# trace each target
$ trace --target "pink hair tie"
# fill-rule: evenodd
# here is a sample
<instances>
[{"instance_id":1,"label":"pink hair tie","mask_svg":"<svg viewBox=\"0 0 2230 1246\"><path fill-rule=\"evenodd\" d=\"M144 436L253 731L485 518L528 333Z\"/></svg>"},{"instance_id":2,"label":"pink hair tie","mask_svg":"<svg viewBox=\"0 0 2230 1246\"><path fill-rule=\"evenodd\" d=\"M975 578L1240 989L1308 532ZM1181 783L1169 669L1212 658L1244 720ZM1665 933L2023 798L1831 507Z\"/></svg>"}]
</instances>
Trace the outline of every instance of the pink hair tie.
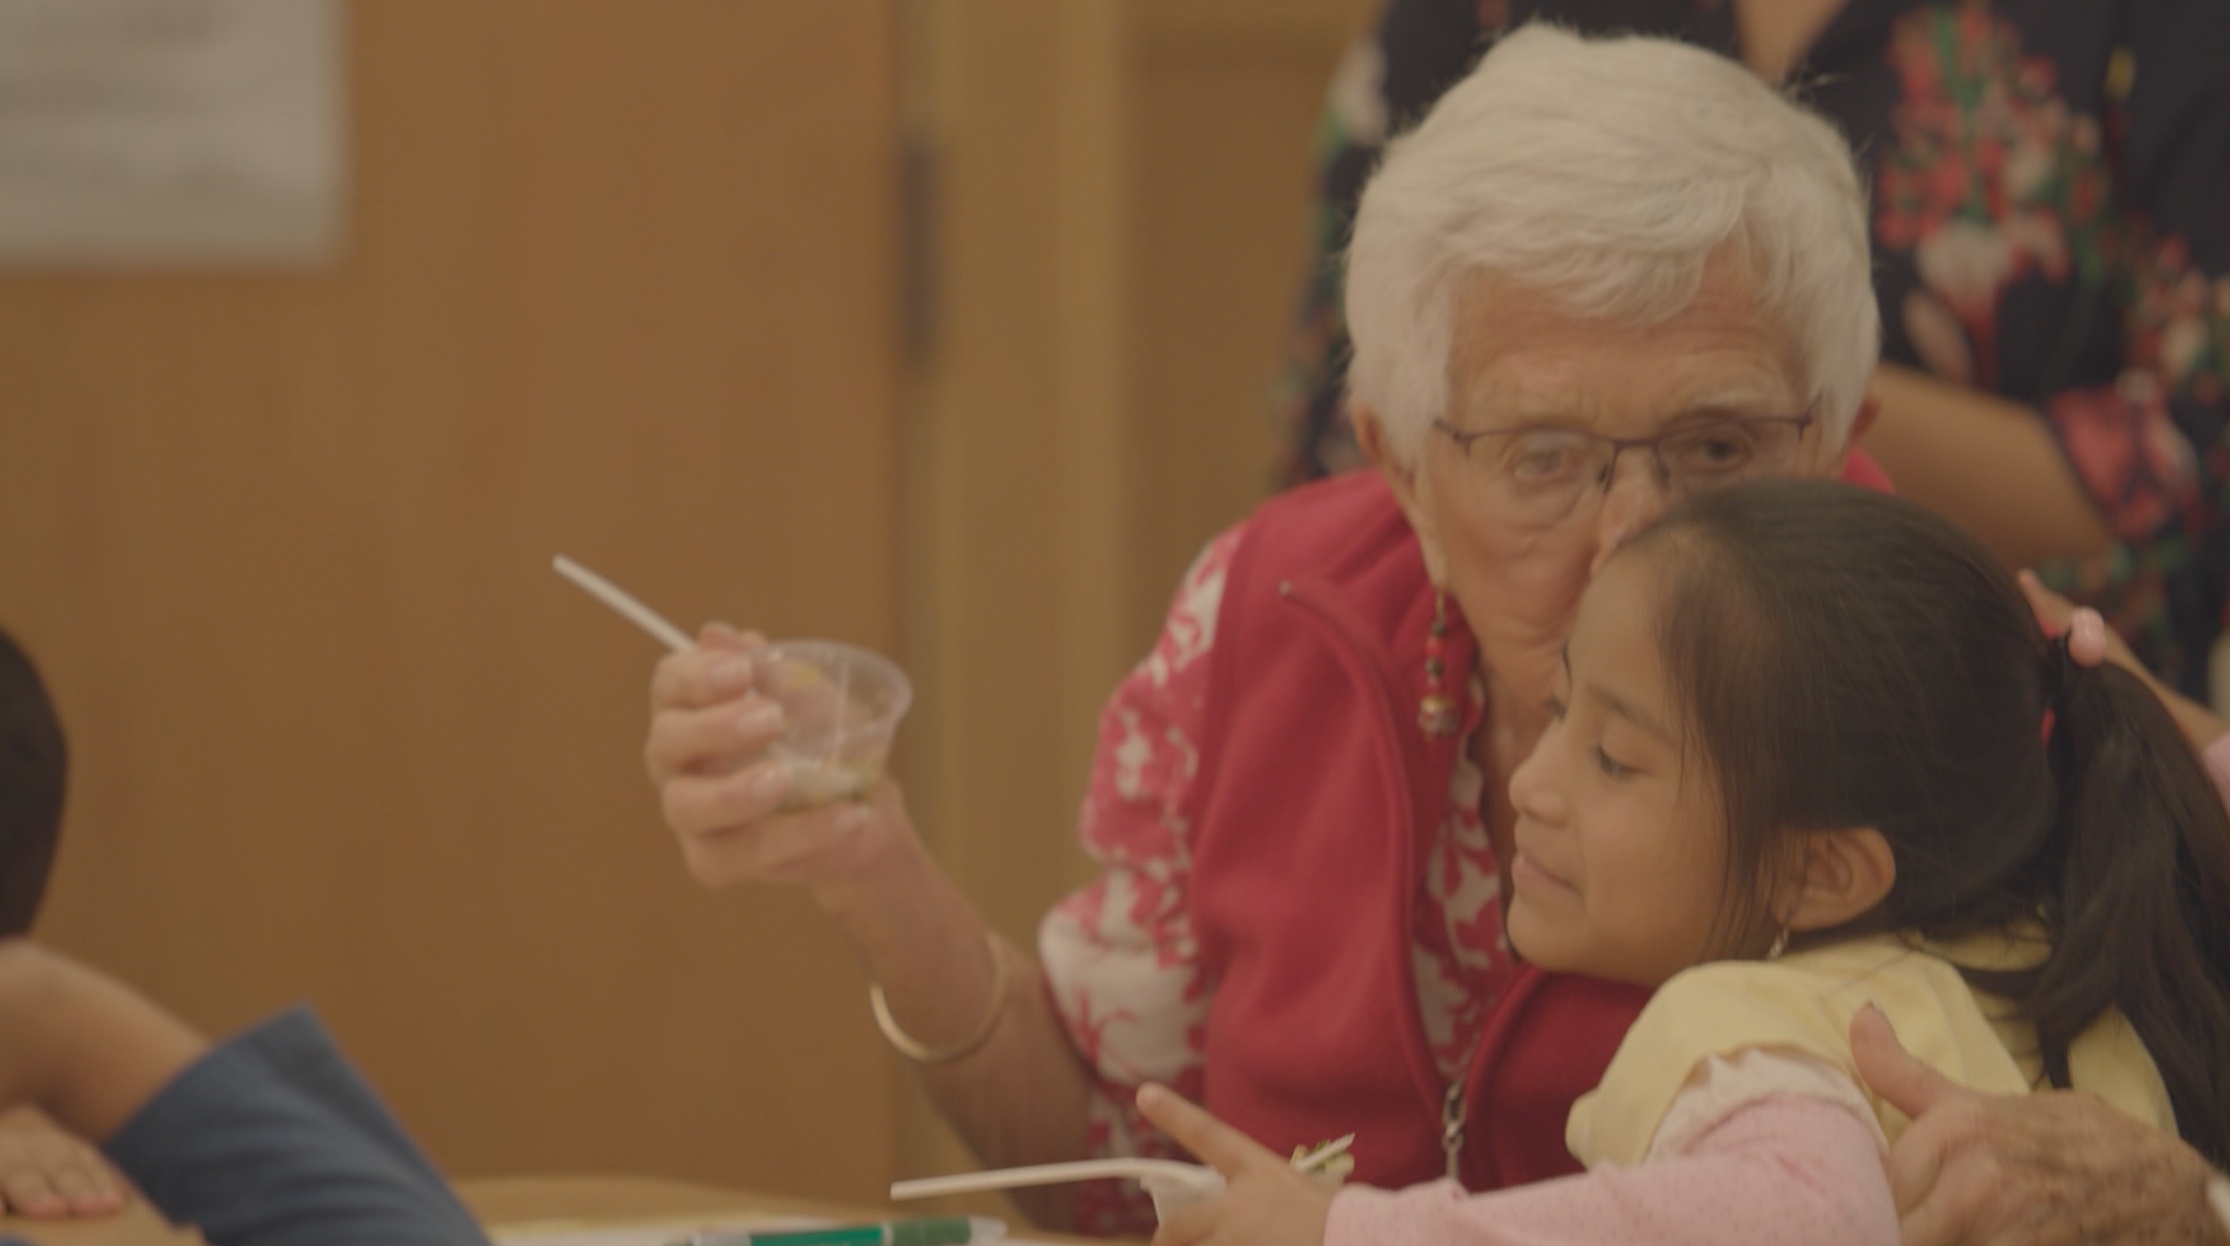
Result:
<instances>
[{"instance_id":1,"label":"pink hair tie","mask_svg":"<svg viewBox=\"0 0 2230 1246\"><path fill-rule=\"evenodd\" d=\"M2097 610L2083 606L2074 611L2065 635L2069 654L2077 665L2086 668L2095 668L2106 660L2108 650L2106 630L2103 618Z\"/></svg>"}]
</instances>

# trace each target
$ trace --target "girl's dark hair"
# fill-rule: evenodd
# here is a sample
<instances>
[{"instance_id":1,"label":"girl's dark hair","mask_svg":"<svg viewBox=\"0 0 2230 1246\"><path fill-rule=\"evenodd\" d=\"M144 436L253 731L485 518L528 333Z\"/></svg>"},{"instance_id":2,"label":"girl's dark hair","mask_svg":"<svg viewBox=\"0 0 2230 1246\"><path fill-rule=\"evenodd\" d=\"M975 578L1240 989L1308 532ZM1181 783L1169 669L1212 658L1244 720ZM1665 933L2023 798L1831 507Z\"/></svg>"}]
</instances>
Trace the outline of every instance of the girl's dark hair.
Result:
<instances>
[{"instance_id":1,"label":"girl's dark hair","mask_svg":"<svg viewBox=\"0 0 2230 1246\"><path fill-rule=\"evenodd\" d=\"M5 632L0 630L0 938L27 933L38 910L53 863L62 815L67 759L63 733L46 690L29 658Z\"/></svg>"},{"instance_id":2,"label":"girl's dark hair","mask_svg":"<svg viewBox=\"0 0 2230 1246\"><path fill-rule=\"evenodd\" d=\"M2218 1166L2230 1164L2230 816L2188 741L2146 684L2119 668L2076 669L2044 636L2016 582L1975 539L1915 504L1847 484L1771 480L1700 494L1678 506L1632 544L1652 548L1661 588L1660 642L1673 695L1702 740L1701 756L1722 792L1729 839L1726 930L1758 929L1758 885L1801 849L1800 832L1874 826L1890 844L1897 866L1893 887L1876 909L1812 942L1894 930L1939 939L2040 921L2051 946L2031 970L1963 973L1975 987L2011 1000L2035 1026L2049 1082L2067 1087L2069 1045L2110 1006L2126 1015L2160 1068L2184 1138Z\"/></svg>"}]
</instances>

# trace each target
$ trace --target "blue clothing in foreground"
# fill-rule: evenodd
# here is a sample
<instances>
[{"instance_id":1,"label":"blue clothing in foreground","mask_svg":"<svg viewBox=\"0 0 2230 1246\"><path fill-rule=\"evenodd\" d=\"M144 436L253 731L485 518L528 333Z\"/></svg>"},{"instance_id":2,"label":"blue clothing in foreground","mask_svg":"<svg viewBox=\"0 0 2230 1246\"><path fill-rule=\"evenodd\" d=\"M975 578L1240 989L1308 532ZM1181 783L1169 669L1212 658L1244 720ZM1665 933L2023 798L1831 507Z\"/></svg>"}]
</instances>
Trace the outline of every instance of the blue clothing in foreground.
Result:
<instances>
[{"instance_id":1,"label":"blue clothing in foreground","mask_svg":"<svg viewBox=\"0 0 2230 1246\"><path fill-rule=\"evenodd\" d=\"M344 1058L308 1008L288 1011L214 1049L154 1097L106 1144L107 1155L171 1221L198 1228L213 1246L487 1246L487 1239L441 1177Z\"/></svg>"}]
</instances>

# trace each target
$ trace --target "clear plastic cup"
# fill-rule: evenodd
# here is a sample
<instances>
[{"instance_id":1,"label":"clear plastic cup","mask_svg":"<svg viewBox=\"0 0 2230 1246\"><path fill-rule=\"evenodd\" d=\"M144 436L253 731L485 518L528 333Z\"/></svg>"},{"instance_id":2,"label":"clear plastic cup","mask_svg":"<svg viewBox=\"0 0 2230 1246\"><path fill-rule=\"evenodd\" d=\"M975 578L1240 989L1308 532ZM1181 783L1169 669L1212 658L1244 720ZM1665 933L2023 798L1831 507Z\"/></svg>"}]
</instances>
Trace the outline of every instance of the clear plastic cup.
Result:
<instances>
[{"instance_id":1,"label":"clear plastic cup","mask_svg":"<svg viewBox=\"0 0 2230 1246\"><path fill-rule=\"evenodd\" d=\"M842 800L866 800L881 776L896 727L911 704L912 690L908 677L895 663L872 651L833 640L786 640L770 644L755 662L757 692L781 704L790 727L768 752L790 768L792 791L779 808L785 811L808 809Z\"/></svg>"}]
</instances>

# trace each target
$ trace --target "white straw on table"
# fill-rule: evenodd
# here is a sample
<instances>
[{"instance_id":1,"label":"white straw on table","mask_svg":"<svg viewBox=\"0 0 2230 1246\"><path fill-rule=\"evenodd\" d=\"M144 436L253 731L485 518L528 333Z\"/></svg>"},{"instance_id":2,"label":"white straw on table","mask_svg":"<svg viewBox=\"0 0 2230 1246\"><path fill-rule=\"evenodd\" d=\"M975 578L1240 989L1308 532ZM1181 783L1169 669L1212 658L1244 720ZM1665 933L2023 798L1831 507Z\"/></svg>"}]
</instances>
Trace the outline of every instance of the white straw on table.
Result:
<instances>
[{"instance_id":1,"label":"white straw on table","mask_svg":"<svg viewBox=\"0 0 2230 1246\"><path fill-rule=\"evenodd\" d=\"M1212 1187L1221 1181L1211 1169L1178 1161L1129 1157L1066 1162L901 1181L891 1185L890 1198L900 1200L1108 1178L1161 1181L1189 1187Z\"/></svg>"},{"instance_id":2,"label":"white straw on table","mask_svg":"<svg viewBox=\"0 0 2230 1246\"><path fill-rule=\"evenodd\" d=\"M895 1201L1099 1179L1126 1179L1206 1190L1222 1184L1212 1169L1180 1161L1133 1157L1116 1157L974 1172L894 1182L889 1191ZM1310 1173L1347 1152L1355 1137L1353 1133L1329 1142L1293 1162L1297 1172Z\"/></svg>"},{"instance_id":3,"label":"white straw on table","mask_svg":"<svg viewBox=\"0 0 2230 1246\"><path fill-rule=\"evenodd\" d=\"M555 570L620 614L676 651L684 651L694 647L691 638L656 612L600 576L563 555L558 555L552 560Z\"/></svg>"}]
</instances>

